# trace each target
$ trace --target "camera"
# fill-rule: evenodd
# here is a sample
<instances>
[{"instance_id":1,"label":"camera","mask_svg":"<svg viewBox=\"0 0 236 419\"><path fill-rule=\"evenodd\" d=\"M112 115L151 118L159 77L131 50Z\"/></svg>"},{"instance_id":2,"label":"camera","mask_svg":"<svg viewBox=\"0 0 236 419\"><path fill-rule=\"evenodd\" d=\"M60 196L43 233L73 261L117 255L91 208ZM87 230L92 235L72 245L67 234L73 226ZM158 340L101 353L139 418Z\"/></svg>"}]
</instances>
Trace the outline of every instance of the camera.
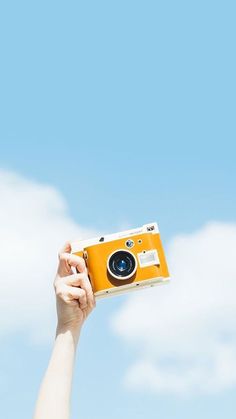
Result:
<instances>
[{"instance_id":1,"label":"camera","mask_svg":"<svg viewBox=\"0 0 236 419\"><path fill-rule=\"evenodd\" d=\"M130 291L152 286L169 281L169 273L157 223L146 224L141 227L98 237L92 239L77 241L71 243L72 253L84 258L88 270L88 274L96 299L125 293Z\"/></svg>"}]
</instances>

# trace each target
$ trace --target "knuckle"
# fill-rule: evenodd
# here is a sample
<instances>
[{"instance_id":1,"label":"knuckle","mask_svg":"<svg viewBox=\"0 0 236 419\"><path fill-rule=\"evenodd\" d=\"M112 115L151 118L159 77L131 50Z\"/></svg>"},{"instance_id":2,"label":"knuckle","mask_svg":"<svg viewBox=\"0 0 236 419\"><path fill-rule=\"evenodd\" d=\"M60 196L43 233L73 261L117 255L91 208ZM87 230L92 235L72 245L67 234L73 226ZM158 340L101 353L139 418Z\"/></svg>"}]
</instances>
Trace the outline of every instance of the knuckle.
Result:
<instances>
[{"instance_id":1,"label":"knuckle","mask_svg":"<svg viewBox=\"0 0 236 419\"><path fill-rule=\"evenodd\" d=\"M59 290L56 291L56 296L60 298L64 297L63 296L62 292Z\"/></svg>"},{"instance_id":2,"label":"knuckle","mask_svg":"<svg viewBox=\"0 0 236 419\"><path fill-rule=\"evenodd\" d=\"M81 288L80 290L80 294L81 298L85 298L86 294L86 291L85 290Z\"/></svg>"},{"instance_id":3,"label":"knuckle","mask_svg":"<svg viewBox=\"0 0 236 419\"><path fill-rule=\"evenodd\" d=\"M74 298L73 292L69 291L68 290L67 296L70 298Z\"/></svg>"},{"instance_id":4,"label":"knuckle","mask_svg":"<svg viewBox=\"0 0 236 419\"><path fill-rule=\"evenodd\" d=\"M61 287L60 287L56 285L55 288L56 296L61 298L63 295L63 293Z\"/></svg>"},{"instance_id":5,"label":"knuckle","mask_svg":"<svg viewBox=\"0 0 236 419\"><path fill-rule=\"evenodd\" d=\"M71 304L71 302L70 298L69 298L65 296L64 299L63 299L66 304L69 305Z\"/></svg>"}]
</instances>

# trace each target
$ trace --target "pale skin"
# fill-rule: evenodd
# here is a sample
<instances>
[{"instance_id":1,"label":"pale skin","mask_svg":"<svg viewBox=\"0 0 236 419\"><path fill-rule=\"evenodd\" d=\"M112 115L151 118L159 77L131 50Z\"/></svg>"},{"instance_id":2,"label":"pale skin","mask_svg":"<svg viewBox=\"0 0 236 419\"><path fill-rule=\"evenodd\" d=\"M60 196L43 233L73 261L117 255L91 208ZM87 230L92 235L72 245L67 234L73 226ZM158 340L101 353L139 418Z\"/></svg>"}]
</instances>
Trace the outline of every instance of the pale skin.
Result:
<instances>
[{"instance_id":1,"label":"pale skin","mask_svg":"<svg viewBox=\"0 0 236 419\"><path fill-rule=\"evenodd\" d=\"M70 419L70 407L71 391L76 350L80 335L81 329L86 319L96 305L95 299L89 279L87 269L83 258L71 254L71 246L67 242L59 253L59 261L58 268L54 282L54 288L56 297L57 317L57 324L55 340L51 357L40 387L33 419ZM72 266L80 273L73 274Z\"/></svg>"}]
</instances>

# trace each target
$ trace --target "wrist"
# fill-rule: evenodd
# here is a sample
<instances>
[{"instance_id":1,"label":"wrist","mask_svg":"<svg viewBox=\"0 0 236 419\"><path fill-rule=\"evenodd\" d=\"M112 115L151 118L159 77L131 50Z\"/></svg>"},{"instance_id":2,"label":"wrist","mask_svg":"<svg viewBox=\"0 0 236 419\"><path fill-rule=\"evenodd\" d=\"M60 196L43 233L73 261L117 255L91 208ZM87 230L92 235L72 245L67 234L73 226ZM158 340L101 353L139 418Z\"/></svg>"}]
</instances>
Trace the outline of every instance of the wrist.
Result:
<instances>
[{"instance_id":1,"label":"wrist","mask_svg":"<svg viewBox=\"0 0 236 419\"><path fill-rule=\"evenodd\" d=\"M58 322L56 330L56 338L58 335L65 334L70 335L73 339L75 344L77 344L80 334L82 326L82 324L67 324Z\"/></svg>"}]
</instances>

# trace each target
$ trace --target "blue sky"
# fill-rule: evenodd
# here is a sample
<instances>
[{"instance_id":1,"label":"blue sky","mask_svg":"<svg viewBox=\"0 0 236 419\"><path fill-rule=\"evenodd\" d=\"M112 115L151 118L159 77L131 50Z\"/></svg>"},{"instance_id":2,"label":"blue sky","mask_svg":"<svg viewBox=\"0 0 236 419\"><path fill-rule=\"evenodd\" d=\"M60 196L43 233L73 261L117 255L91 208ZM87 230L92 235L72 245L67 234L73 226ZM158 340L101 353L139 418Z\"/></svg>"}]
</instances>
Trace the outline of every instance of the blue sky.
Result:
<instances>
[{"instance_id":1,"label":"blue sky","mask_svg":"<svg viewBox=\"0 0 236 419\"><path fill-rule=\"evenodd\" d=\"M142 1L34 2L24 1L10 1L0 6L0 48L1 54L0 81L0 167L38 183L53 186L67 200L67 216L83 227L108 232L127 227L133 228L151 221L158 221L165 246L173 236L198 230L209 221L235 222L236 197L235 190L235 51L235 5L233 1L184 1L174 2ZM112 417L183 419L191 417L204 419L233 418L235 409L235 387L210 395L204 395L182 399L175 396L130 392L122 387L122 378L125 370L134 357L134 350L110 331L108 318L129 298L122 295L100 303L84 328L79 347L73 392L73 418L96 419ZM51 344L34 345L29 341L27 331L23 330L1 336L1 351L0 368L3 373L0 388L2 394L1 415L5 419L16 417L22 419L31 416L40 381L50 355Z\"/></svg>"}]
</instances>

